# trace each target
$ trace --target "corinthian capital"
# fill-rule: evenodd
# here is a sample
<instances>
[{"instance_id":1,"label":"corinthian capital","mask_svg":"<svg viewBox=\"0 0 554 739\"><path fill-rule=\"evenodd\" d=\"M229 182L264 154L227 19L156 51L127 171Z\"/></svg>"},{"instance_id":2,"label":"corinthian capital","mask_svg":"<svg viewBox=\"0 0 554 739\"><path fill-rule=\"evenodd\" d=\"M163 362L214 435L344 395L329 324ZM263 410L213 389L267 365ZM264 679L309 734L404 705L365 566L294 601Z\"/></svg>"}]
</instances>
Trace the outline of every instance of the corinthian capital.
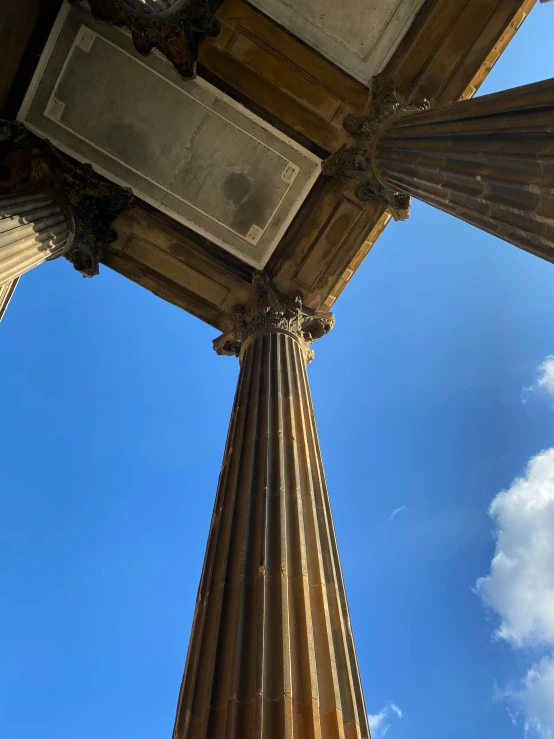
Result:
<instances>
[{"instance_id":1,"label":"corinthian capital","mask_svg":"<svg viewBox=\"0 0 554 739\"><path fill-rule=\"evenodd\" d=\"M426 99L415 103L409 103L400 96L395 89L391 79L383 75L376 75L372 81L372 102L370 115L364 116L347 115L343 122L343 127L354 140L354 146L344 147L324 161L322 168L327 175L358 180L360 184L356 190L358 200L367 201L377 196L385 199L396 221L408 219L410 207L410 196L393 189L379 179L378 172L375 161L375 143L390 119L402 113L429 109L429 103Z\"/></svg>"},{"instance_id":2,"label":"corinthian capital","mask_svg":"<svg viewBox=\"0 0 554 739\"><path fill-rule=\"evenodd\" d=\"M254 272L251 299L247 306L239 305L234 307L233 311L235 324L233 329L218 337L214 342L214 349L218 355L240 356L241 351L249 339L259 333L285 332L294 336L302 346L307 363L313 359L314 353L310 347L313 342L330 331L334 325L334 317L331 313L314 311L304 307L302 303L302 297L299 293L289 298L280 293L264 272Z\"/></svg>"},{"instance_id":3,"label":"corinthian capital","mask_svg":"<svg viewBox=\"0 0 554 739\"><path fill-rule=\"evenodd\" d=\"M37 136L20 123L0 120L0 161L10 149L25 153L29 163L30 177L16 184L13 191L45 191L58 201L72 223L74 234L71 247L65 256L83 276L90 277L98 274L100 252L102 247L116 239L117 235L110 225L120 212L132 203L133 197L131 189L113 184L99 177L90 164L73 163L48 141ZM3 174L9 177L9 171Z\"/></svg>"},{"instance_id":4,"label":"corinthian capital","mask_svg":"<svg viewBox=\"0 0 554 739\"><path fill-rule=\"evenodd\" d=\"M123 27L130 32L134 46L141 55L149 55L155 48L164 55L185 80L196 78L199 48L204 37L217 37L222 27L215 13L223 0L182 0L172 3L160 2L158 9L155 2L146 3L142 0L89 0L90 9L95 19L119 27ZM77 3L81 0L70 0L71 3Z\"/></svg>"}]
</instances>

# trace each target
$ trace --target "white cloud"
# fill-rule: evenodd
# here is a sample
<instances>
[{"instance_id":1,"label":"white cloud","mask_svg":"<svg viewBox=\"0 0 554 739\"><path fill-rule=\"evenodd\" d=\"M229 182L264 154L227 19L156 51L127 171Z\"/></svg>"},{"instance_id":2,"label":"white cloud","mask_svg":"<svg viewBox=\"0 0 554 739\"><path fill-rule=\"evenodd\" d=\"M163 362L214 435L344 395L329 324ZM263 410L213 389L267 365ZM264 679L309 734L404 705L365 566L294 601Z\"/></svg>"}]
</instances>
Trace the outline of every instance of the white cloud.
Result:
<instances>
[{"instance_id":1,"label":"white cloud","mask_svg":"<svg viewBox=\"0 0 554 739\"><path fill-rule=\"evenodd\" d=\"M389 727L386 721L388 714L388 708L386 707L378 713L373 715L368 715L368 720L371 733L372 739L379 739L379 737L383 737L386 733Z\"/></svg>"},{"instance_id":2,"label":"white cloud","mask_svg":"<svg viewBox=\"0 0 554 739\"><path fill-rule=\"evenodd\" d=\"M530 460L524 476L513 481L509 489L498 494L492 502L489 512L496 525L496 549L489 575L478 580L475 588L484 602L500 616L500 624L496 635L518 646L542 643L554 644L554 448L542 452Z\"/></svg>"},{"instance_id":3,"label":"white cloud","mask_svg":"<svg viewBox=\"0 0 554 739\"><path fill-rule=\"evenodd\" d=\"M395 716L401 719L403 716L403 712L395 703L388 702L379 713L373 715L369 715L368 718L372 739L382 739L387 733L390 726L390 720Z\"/></svg>"},{"instance_id":4,"label":"white cloud","mask_svg":"<svg viewBox=\"0 0 554 739\"><path fill-rule=\"evenodd\" d=\"M519 689L505 692L504 696L524 719L525 735L527 739L554 739L554 610L554 448L550 448L530 459L523 476L514 480L509 489L501 492L492 501L489 512L495 523L496 548L489 575L476 581L476 590L485 604L497 614L499 621L496 637L507 641L515 648L543 646L545 657L530 668ZM509 714L513 721L517 714L509 710Z\"/></svg>"},{"instance_id":5,"label":"white cloud","mask_svg":"<svg viewBox=\"0 0 554 739\"><path fill-rule=\"evenodd\" d=\"M524 733L525 739L554 739L554 656L544 658L529 669L518 688L506 690L496 689L496 698L507 702L507 712L513 726L523 722Z\"/></svg>"},{"instance_id":6,"label":"white cloud","mask_svg":"<svg viewBox=\"0 0 554 739\"><path fill-rule=\"evenodd\" d=\"M548 355L545 359L539 366L537 370L537 380L529 387L523 388L524 394L535 391L542 391L552 395L554 395L554 355ZM525 396L522 402L526 402Z\"/></svg>"},{"instance_id":7,"label":"white cloud","mask_svg":"<svg viewBox=\"0 0 554 739\"><path fill-rule=\"evenodd\" d=\"M403 718L403 713L401 709L396 705L393 703L391 703L390 706L391 709L400 719Z\"/></svg>"},{"instance_id":8,"label":"white cloud","mask_svg":"<svg viewBox=\"0 0 554 739\"><path fill-rule=\"evenodd\" d=\"M392 512L388 519L390 521L392 521L396 515L405 510L406 510L407 506L406 505L402 505L402 506L395 509Z\"/></svg>"},{"instance_id":9,"label":"white cloud","mask_svg":"<svg viewBox=\"0 0 554 739\"><path fill-rule=\"evenodd\" d=\"M536 382L536 386L554 395L554 355L549 355L538 368L539 376Z\"/></svg>"},{"instance_id":10,"label":"white cloud","mask_svg":"<svg viewBox=\"0 0 554 739\"><path fill-rule=\"evenodd\" d=\"M554 658L546 657L528 671L525 681L525 687L518 696L526 716L525 725L525 735L531 739L554 739Z\"/></svg>"}]
</instances>

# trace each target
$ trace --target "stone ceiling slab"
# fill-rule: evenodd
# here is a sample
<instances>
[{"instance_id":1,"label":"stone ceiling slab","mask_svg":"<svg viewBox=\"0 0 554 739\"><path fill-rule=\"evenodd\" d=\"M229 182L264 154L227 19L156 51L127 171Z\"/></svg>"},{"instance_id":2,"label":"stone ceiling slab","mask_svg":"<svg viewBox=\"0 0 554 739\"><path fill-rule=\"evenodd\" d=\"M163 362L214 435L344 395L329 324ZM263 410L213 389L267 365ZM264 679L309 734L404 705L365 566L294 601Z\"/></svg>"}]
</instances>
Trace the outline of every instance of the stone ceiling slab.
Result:
<instances>
[{"instance_id":1,"label":"stone ceiling slab","mask_svg":"<svg viewBox=\"0 0 554 739\"><path fill-rule=\"evenodd\" d=\"M253 266L263 267L319 174L321 160L203 80L183 81L166 61L157 56L139 57L126 34L116 29L98 25L83 8L75 7L64 11L20 115L21 120L77 158L89 162L109 178L132 187L139 196Z\"/></svg>"},{"instance_id":2,"label":"stone ceiling slab","mask_svg":"<svg viewBox=\"0 0 554 739\"><path fill-rule=\"evenodd\" d=\"M251 0L252 4L257 7L354 77L367 85L371 77L382 69L395 50L425 0L343 0L339 2L332 0Z\"/></svg>"}]
</instances>

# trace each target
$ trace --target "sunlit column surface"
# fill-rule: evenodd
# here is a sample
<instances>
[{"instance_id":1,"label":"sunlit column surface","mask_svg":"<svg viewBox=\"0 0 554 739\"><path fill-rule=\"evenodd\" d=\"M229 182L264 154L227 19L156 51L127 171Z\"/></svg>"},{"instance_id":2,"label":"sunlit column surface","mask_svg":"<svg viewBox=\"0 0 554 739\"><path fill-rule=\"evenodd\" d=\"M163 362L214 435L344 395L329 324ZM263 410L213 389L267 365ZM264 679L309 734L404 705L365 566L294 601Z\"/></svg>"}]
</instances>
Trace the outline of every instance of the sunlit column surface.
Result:
<instances>
[{"instance_id":1,"label":"sunlit column surface","mask_svg":"<svg viewBox=\"0 0 554 739\"><path fill-rule=\"evenodd\" d=\"M0 321L1 321L6 311L14 292L18 282L18 279L16 279L6 283L0 287Z\"/></svg>"},{"instance_id":2,"label":"sunlit column surface","mask_svg":"<svg viewBox=\"0 0 554 739\"><path fill-rule=\"evenodd\" d=\"M236 312L236 329L215 342L217 353L240 354L241 367L198 596L174 731L174 739L361 739L369 735L359 674L305 364L313 356L309 344L332 328L332 315L303 310L300 298L290 300L278 295L261 274L255 276L252 305Z\"/></svg>"},{"instance_id":3,"label":"sunlit column surface","mask_svg":"<svg viewBox=\"0 0 554 739\"><path fill-rule=\"evenodd\" d=\"M48 141L37 136L19 122L0 120L1 162L3 179L13 191L0 196L0 319L4 313L20 275L47 261L64 255L83 276L91 277L98 273L101 248L118 237L111 224L118 214L132 203L133 196L130 190L108 182L96 174L91 165L75 163L67 158ZM12 169L13 160L22 169Z\"/></svg>"},{"instance_id":4,"label":"sunlit column surface","mask_svg":"<svg viewBox=\"0 0 554 739\"><path fill-rule=\"evenodd\" d=\"M550 261L554 261L554 79L450 104L434 106L421 99L409 102L399 96L388 78L378 75L373 82L373 96L370 116L347 116L344 123L355 144L344 148L324 161L324 170L327 174L357 179L360 183L356 193L363 200L383 196L397 221L408 217L410 195L466 221L519 247Z\"/></svg>"},{"instance_id":5,"label":"sunlit column surface","mask_svg":"<svg viewBox=\"0 0 554 739\"><path fill-rule=\"evenodd\" d=\"M0 286L13 282L23 274L47 260L66 254L69 250L73 241L74 231L70 218L65 210L48 193L19 193L10 195L0 196Z\"/></svg>"}]
</instances>

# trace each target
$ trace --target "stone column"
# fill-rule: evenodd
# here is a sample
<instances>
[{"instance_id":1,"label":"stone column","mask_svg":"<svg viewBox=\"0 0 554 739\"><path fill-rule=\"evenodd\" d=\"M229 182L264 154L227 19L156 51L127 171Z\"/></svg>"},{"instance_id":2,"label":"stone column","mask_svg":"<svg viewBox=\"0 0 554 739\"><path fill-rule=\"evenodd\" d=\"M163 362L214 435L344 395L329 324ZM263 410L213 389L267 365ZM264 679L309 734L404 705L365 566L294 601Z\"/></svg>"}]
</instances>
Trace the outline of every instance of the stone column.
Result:
<instances>
[{"instance_id":1,"label":"stone column","mask_svg":"<svg viewBox=\"0 0 554 739\"><path fill-rule=\"evenodd\" d=\"M217 353L240 355L241 367L201 579L173 737L179 739L366 739L369 733L343 581L305 364L312 358L310 343L333 327L332 315L303 310L300 298L284 299L259 272L255 277L252 303L248 309L237 309L235 330L215 341Z\"/></svg>"},{"instance_id":2,"label":"stone column","mask_svg":"<svg viewBox=\"0 0 554 739\"><path fill-rule=\"evenodd\" d=\"M89 277L98 273L100 250L106 244L115 240L117 234L111 227L112 220L133 201L131 190L106 182L96 174L91 165L72 162L47 141L38 137L18 122L0 121L0 173L12 191L0 197L0 286L13 282L26 272L45 261L64 255L83 276ZM9 165L14 161L27 172L23 173Z\"/></svg>"},{"instance_id":3,"label":"stone column","mask_svg":"<svg viewBox=\"0 0 554 739\"><path fill-rule=\"evenodd\" d=\"M418 105L408 105L397 96L389 80L378 77L374 83L374 102L371 116L345 119L345 126L354 137L356 145L331 157L326 166L328 173L353 176L361 180L360 196L383 195L393 207L404 197L404 215L407 216L407 196L411 195L549 261L554 261L554 83L553 79L489 95L431 108L424 100ZM343 171L349 163L349 172Z\"/></svg>"},{"instance_id":4,"label":"stone column","mask_svg":"<svg viewBox=\"0 0 554 739\"><path fill-rule=\"evenodd\" d=\"M6 283L0 287L0 323L6 311L14 292L18 282L18 278L14 280Z\"/></svg>"},{"instance_id":5,"label":"stone column","mask_svg":"<svg viewBox=\"0 0 554 739\"><path fill-rule=\"evenodd\" d=\"M72 245L74 232L71 216L47 193L21 193L0 197L0 287L12 282L29 270L47 260L66 254Z\"/></svg>"}]
</instances>

